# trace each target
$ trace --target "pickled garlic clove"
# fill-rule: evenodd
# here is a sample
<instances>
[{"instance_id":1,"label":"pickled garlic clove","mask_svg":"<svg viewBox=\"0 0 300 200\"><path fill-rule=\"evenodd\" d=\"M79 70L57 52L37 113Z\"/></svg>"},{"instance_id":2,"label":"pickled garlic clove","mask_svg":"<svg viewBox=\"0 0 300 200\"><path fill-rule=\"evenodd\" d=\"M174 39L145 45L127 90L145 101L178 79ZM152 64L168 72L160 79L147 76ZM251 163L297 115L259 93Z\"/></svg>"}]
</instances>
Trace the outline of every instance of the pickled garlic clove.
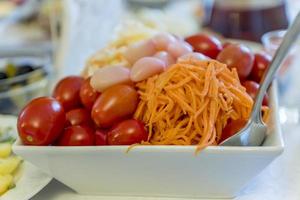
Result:
<instances>
[{"instance_id":1,"label":"pickled garlic clove","mask_svg":"<svg viewBox=\"0 0 300 200\"><path fill-rule=\"evenodd\" d=\"M187 43L183 41L177 41L173 43L170 43L167 49L167 50L173 57L177 58L185 54L190 53L193 51L193 48Z\"/></svg>"},{"instance_id":2,"label":"pickled garlic clove","mask_svg":"<svg viewBox=\"0 0 300 200\"><path fill-rule=\"evenodd\" d=\"M114 85L125 83L129 83L131 82L130 77L130 71L128 68L121 66L110 66L112 67L107 67L101 68L95 71L91 78L90 85L96 90L100 92L102 92L106 89Z\"/></svg>"},{"instance_id":3,"label":"pickled garlic clove","mask_svg":"<svg viewBox=\"0 0 300 200\"><path fill-rule=\"evenodd\" d=\"M158 74L164 71L165 67L165 63L161 60L157 58L153 57L144 57L140 59L133 65L133 66L131 70L130 79L134 82L138 82L146 79L156 74Z\"/></svg>"},{"instance_id":4,"label":"pickled garlic clove","mask_svg":"<svg viewBox=\"0 0 300 200\"><path fill-rule=\"evenodd\" d=\"M206 56L200 53L194 52L190 52L192 53L188 53L181 56L177 59L177 62L181 62L186 61L193 59L200 60L207 60L211 59Z\"/></svg>"},{"instance_id":5,"label":"pickled garlic clove","mask_svg":"<svg viewBox=\"0 0 300 200\"><path fill-rule=\"evenodd\" d=\"M176 39L172 34L168 33L160 33L156 35L152 38L152 39L155 46L158 51L163 50L167 50L167 49L169 45L170 44L176 42Z\"/></svg>"},{"instance_id":6,"label":"pickled garlic clove","mask_svg":"<svg viewBox=\"0 0 300 200\"><path fill-rule=\"evenodd\" d=\"M161 60L165 63L166 68L167 68L176 62L176 61L168 52L164 51L160 51L158 52L153 56Z\"/></svg>"},{"instance_id":7,"label":"pickled garlic clove","mask_svg":"<svg viewBox=\"0 0 300 200\"><path fill-rule=\"evenodd\" d=\"M156 50L154 43L152 40L147 40L145 41L139 42L128 47L123 54L123 55L127 61L131 64L133 64L139 59L143 57L149 56L153 56L151 55L155 54Z\"/></svg>"}]
</instances>

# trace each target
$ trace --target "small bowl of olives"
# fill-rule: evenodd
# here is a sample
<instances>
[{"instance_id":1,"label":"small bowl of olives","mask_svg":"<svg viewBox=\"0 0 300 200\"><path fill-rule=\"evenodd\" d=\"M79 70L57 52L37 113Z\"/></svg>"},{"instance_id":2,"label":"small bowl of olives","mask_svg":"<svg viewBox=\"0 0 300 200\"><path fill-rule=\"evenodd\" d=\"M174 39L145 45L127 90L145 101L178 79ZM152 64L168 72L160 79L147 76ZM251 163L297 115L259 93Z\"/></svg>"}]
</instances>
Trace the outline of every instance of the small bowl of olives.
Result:
<instances>
[{"instance_id":1,"label":"small bowl of olives","mask_svg":"<svg viewBox=\"0 0 300 200\"><path fill-rule=\"evenodd\" d=\"M22 107L29 101L34 98L47 95L49 90L50 80L49 78L51 74L50 63L50 58L47 56L35 55L25 56L21 56L12 56L0 57L0 114L10 114L17 115Z\"/></svg>"}]
</instances>

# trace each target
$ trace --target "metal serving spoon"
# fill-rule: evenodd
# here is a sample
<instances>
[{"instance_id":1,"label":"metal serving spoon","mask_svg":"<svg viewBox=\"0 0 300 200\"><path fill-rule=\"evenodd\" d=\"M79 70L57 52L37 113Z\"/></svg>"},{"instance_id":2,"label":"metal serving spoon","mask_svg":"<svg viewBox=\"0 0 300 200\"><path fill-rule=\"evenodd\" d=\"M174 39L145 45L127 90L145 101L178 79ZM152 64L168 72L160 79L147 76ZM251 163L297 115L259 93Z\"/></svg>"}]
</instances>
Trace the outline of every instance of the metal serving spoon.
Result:
<instances>
[{"instance_id":1,"label":"metal serving spoon","mask_svg":"<svg viewBox=\"0 0 300 200\"><path fill-rule=\"evenodd\" d=\"M290 27L286 33L280 46L272 60L270 65L263 77L261 83L258 93L253 106L251 115L249 120L246 126L240 131L236 134L223 141L220 145L223 146L258 146L262 145L266 135L267 128L265 124L263 123L261 115L261 107L264 95L272 81L278 68L293 44L294 44L300 33L300 12L299 12L293 23Z\"/></svg>"}]
</instances>

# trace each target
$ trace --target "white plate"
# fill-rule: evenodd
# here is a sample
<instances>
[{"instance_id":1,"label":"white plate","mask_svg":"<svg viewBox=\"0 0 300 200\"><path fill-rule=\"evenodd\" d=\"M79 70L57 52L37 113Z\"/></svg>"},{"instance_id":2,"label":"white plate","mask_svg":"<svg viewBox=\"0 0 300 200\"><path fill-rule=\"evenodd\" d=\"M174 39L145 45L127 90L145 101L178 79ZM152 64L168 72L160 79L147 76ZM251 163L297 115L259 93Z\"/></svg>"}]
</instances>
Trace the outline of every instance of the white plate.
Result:
<instances>
[{"instance_id":1,"label":"white plate","mask_svg":"<svg viewBox=\"0 0 300 200\"><path fill-rule=\"evenodd\" d=\"M16 187L8 191L3 195L0 198L2 200L27 200L34 196L37 193L47 185L52 179L52 177L51 177L37 168L31 164L25 161L21 164L20 174L20 178L16 183ZM0 121L1 125L0 126L11 126L15 128L16 128L16 117L14 116L4 115L0 115Z\"/></svg>"}]
</instances>

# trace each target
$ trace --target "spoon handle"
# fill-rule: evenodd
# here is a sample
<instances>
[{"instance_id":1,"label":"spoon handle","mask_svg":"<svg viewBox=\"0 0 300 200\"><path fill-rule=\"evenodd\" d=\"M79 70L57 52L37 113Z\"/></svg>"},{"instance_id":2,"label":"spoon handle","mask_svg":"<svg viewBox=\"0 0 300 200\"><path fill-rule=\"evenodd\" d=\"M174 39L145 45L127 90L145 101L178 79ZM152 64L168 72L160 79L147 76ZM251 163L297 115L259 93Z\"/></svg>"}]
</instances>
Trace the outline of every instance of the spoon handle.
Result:
<instances>
[{"instance_id":1,"label":"spoon handle","mask_svg":"<svg viewBox=\"0 0 300 200\"><path fill-rule=\"evenodd\" d=\"M293 23L287 31L280 46L276 52L269 67L265 73L262 79L260 87L256 98L254 104L252 111L251 119L256 122L261 122L261 107L264 95L272 81L276 72L286 55L289 51L291 47L296 41L300 32L300 12L299 12Z\"/></svg>"}]
</instances>

